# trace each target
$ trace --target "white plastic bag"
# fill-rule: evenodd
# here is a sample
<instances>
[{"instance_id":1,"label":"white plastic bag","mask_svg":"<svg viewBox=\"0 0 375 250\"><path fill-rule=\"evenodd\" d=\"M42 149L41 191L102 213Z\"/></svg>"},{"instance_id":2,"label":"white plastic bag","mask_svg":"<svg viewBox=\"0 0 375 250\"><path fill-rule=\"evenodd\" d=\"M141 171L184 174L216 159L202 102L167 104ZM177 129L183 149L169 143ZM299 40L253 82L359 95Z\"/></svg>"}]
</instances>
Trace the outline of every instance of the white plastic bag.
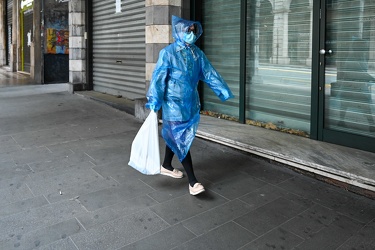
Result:
<instances>
[{"instance_id":1,"label":"white plastic bag","mask_svg":"<svg viewBox=\"0 0 375 250\"><path fill-rule=\"evenodd\" d=\"M151 111L138 132L134 139L132 143L131 150L129 165L140 172L147 175L154 175L160 173L160 159L159 144L158 127L158 123L157 112Z\"/></svg>"}]
</instances>

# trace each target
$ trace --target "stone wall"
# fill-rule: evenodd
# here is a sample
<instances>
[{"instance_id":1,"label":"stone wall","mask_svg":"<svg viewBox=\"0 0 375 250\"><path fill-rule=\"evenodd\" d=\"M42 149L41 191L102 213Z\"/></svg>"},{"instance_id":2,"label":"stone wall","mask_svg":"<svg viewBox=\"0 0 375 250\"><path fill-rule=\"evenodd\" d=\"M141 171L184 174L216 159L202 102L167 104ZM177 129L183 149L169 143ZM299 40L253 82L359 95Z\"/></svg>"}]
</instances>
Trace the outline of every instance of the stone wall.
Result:
<instances>
[{"instance_id":1,"label":"stone wall","mask_svg":"<svg viewBox=\"0 0 375 250\"><path fill-rule=\"evenodd\" d=\"M2 66L6 64L6 37L5 26L6 26L5 22L5 18L1 18L0 21L0 66ZM6 13L6 1L2 0L0 0L0 16L4 17Z\"/></svg>"},{"instance_id":2,"label":"stone wall","mask_svg":"<svg viewBox=\"0 0 375 250\"><path fill-rule=\"evenodd\" d=\"M88 90L89 88L86 77L86 64L87 56L86 47L87 49L86 43L85 30L86 32L85 0L69 0L69 32L70 36L69 41L69 74L70 92L82 90Z\"/></svg>"},{"instance_id":3,"label":"stone wall","mask_svg":"<svg viewBox=\"0 0 375 250\"><path fill-rule=\"evenodd\" d=\"M182 0L146 0L146 25L145 29L146 37L145 39L146 43L146 64L145 95L149 86L153 71L157 62L160 50L173 42L171 27L171 16L174 15L180 16L182 12ZM144 106L147 101L145 97L135 101L135 117L144 121L149 112ZM160 118L160 111L159 116Z\"/></svg>"}]
</instances>

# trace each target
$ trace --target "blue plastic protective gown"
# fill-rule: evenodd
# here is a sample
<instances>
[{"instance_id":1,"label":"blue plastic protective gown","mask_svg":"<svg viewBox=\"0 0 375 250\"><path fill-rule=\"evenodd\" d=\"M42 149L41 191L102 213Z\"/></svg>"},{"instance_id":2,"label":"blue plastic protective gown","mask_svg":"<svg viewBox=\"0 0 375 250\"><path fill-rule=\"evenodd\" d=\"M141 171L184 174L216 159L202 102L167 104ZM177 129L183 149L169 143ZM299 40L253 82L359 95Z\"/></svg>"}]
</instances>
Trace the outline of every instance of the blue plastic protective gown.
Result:
<instances>
[{"instance_id":1,"label":"blue plastic protective gown","mask_svg":"<svg viewBox=\"0 0 375 250\"><path fill-rule=\"evenodd\" d=\"M184 35L188 30L190 26L194 25L196 33L196 40L200 37L203 31L200 22L185 20L173 15L172 20L172 32L175 42L166 47L160 51L159 58L152 76L149 89L146 96L148 100L145 107L157 111L162 107L162 117L163 121L162 136L168 146L178 157L181 162L186 157L195 136L200 118L200 102L197 87L200 80L206 83L222 101L232 98L233 94L224 80L211 64L203 52L195 44L188 44L184 42Z\"/></svg>"}]
</instances>

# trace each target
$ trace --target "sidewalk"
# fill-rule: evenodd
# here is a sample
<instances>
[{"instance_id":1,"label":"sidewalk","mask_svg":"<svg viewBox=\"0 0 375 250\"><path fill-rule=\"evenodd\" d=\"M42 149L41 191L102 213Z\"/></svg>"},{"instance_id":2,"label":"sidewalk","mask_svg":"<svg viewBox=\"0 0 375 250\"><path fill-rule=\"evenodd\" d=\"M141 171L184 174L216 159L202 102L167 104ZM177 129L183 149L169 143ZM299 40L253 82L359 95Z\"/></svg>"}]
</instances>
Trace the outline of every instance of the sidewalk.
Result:
<instances>
[{"instance_id":1,"label":"sidewalk","mask_svg":"<svg viewBox=\"0 0 375 250\"><path fill-rule=\"evenodd\" d=\"M85 97L80 93L70 95L65 84L48 85L0 88L0 249L119 249L230 249L375 249L375 201L301 174L290 169L236 149L198 138L193 142L192 153L197 177L205 186L207 191L196 198L188 193L187 178L174 179L163 176L144 176L128 166L131 143L141 124L134 116ZM297 164L329 167L325 163L331 145L308 140L301 142L310 145L298 145L301 151L313 148L312 155L296 154L298 148L293 149L283 148L299 141L299 137L283 134L272 140L267 136L271 131L256 128L247 134L242 132L243 125L229 122L203 116L200 128L201 137L211 133L210 139L220 140L230 144L237 140L238 147L244 147L243 143L253 141L257 146L246 143L248 149L275 159L294 160ZM355 151L363 162L374 163L374 155ZM339 158L340 146L329 162L334 162L333 157ZM224 131L233 132L227 140ZM175 158L174 167L182 169ZM316 156L318 148L325 154ZM342 157L350 158L344 150ZM161 139L161 156L164 150Z\"/></svg>"},{"instance_id":2,"label":"sidewalk","mask_svg":"<svg viewBox=\"0 0 375 250\"><path fill-rule=\"evenodd\" d=\"M298 136L239 123L202 115L197 135L198 137L235 148L273 161L278 162L299 170L323 180L370 197L375 198L375 153L368 152L310 139ZM121 98L117 98L113 96L92 91L78 92L77 94L106 104L118 109L134 115L134 103Z\"/></svg>"}]
</instances>

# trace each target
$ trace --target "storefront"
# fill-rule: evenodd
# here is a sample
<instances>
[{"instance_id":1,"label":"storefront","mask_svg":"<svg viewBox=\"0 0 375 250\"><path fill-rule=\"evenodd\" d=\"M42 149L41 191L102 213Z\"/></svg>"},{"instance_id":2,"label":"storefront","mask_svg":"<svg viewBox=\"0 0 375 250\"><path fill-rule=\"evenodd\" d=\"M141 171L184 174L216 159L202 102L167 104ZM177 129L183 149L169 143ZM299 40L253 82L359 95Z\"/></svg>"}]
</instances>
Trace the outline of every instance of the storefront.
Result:
<instances>
[{"instance_id":1,"label":"storefront","mask_svg":"<svg viewBox=\"0 0 375 250\"><path fill-rule=\"evenodd\" d=\"M94 90L130 99L134 99L144 97L145 93L145 59L146 55L145 46L145 17L146 13L144 0L135 0L123 1L119 0L109 1L95 0L91 2L92 16L92 80Z\"/></svg>"},{"instance_id":2,"label":"storefront","mask_svg":"<svg viewBox=\"0 0 375 250\"><path fill-rule=\"evenodd\" d=\"M333 143L375 152L375 107L374 103L375 87L371 88L375 80L375 2L368 0L345 1L335 0L314 1L310 0L259 0L255 1L213 0L192 1L193 17L203 23L204 31L200 45L214 65L228 82L237 98L224 103L220 102L206 86L202 85L202 102L204 111L227 115L239 121L296 134Z\"/></svg>"},{"instance_id":3,"label":"storefront","mask_svg":"<svg viewBox=\"0 0 375 250\"><path fill-rule=\"evenodd\" d=\"M78 85L86 84L84 88L123 97L132 100L144 97L159 50L172 41L168 36L169 18L172 14L191 17L202 22L204 33L198 43L213 64L226 80L236 97L226 102L221 102L205 84L199 85L203 112L219 115L240 122L264 127L319 140L375 152L375 86L375 2L368 0L345 1L341 0L254 0L204 0L172 1L173 5L162 5L158 2L141 0L85 1L60 1L46 0L42 3L53 6L47 9L39 1L23 0L16 4L13 0L13 12L20 16L18 26L13 23L13 46L19 49L14 56L19 71L28 71L31 57L31 71L41 75L63 73L65 81ZM61 69L49 68L53 63L60 64ZM33 70L33 63L42 68ZM11 7L11 1L2 1ZM35 51L30 51L30 42ZM19 32L15 40L14 32ZM46 57L38 59L38 54Z\"/></svg>"},{"instance_id":4,"label":"storefront","mask_svg":"<svg viewBox=\"0 0 375 250\"><path fill-rule=\"evenodd\" d=\"M43 5L43 29L42 44L42 50L44 66L44 83L60 83L69 81L69 55L70 51L69 40L69 12L68 1L43 0Z\"/></svg>"}]
</instances>

